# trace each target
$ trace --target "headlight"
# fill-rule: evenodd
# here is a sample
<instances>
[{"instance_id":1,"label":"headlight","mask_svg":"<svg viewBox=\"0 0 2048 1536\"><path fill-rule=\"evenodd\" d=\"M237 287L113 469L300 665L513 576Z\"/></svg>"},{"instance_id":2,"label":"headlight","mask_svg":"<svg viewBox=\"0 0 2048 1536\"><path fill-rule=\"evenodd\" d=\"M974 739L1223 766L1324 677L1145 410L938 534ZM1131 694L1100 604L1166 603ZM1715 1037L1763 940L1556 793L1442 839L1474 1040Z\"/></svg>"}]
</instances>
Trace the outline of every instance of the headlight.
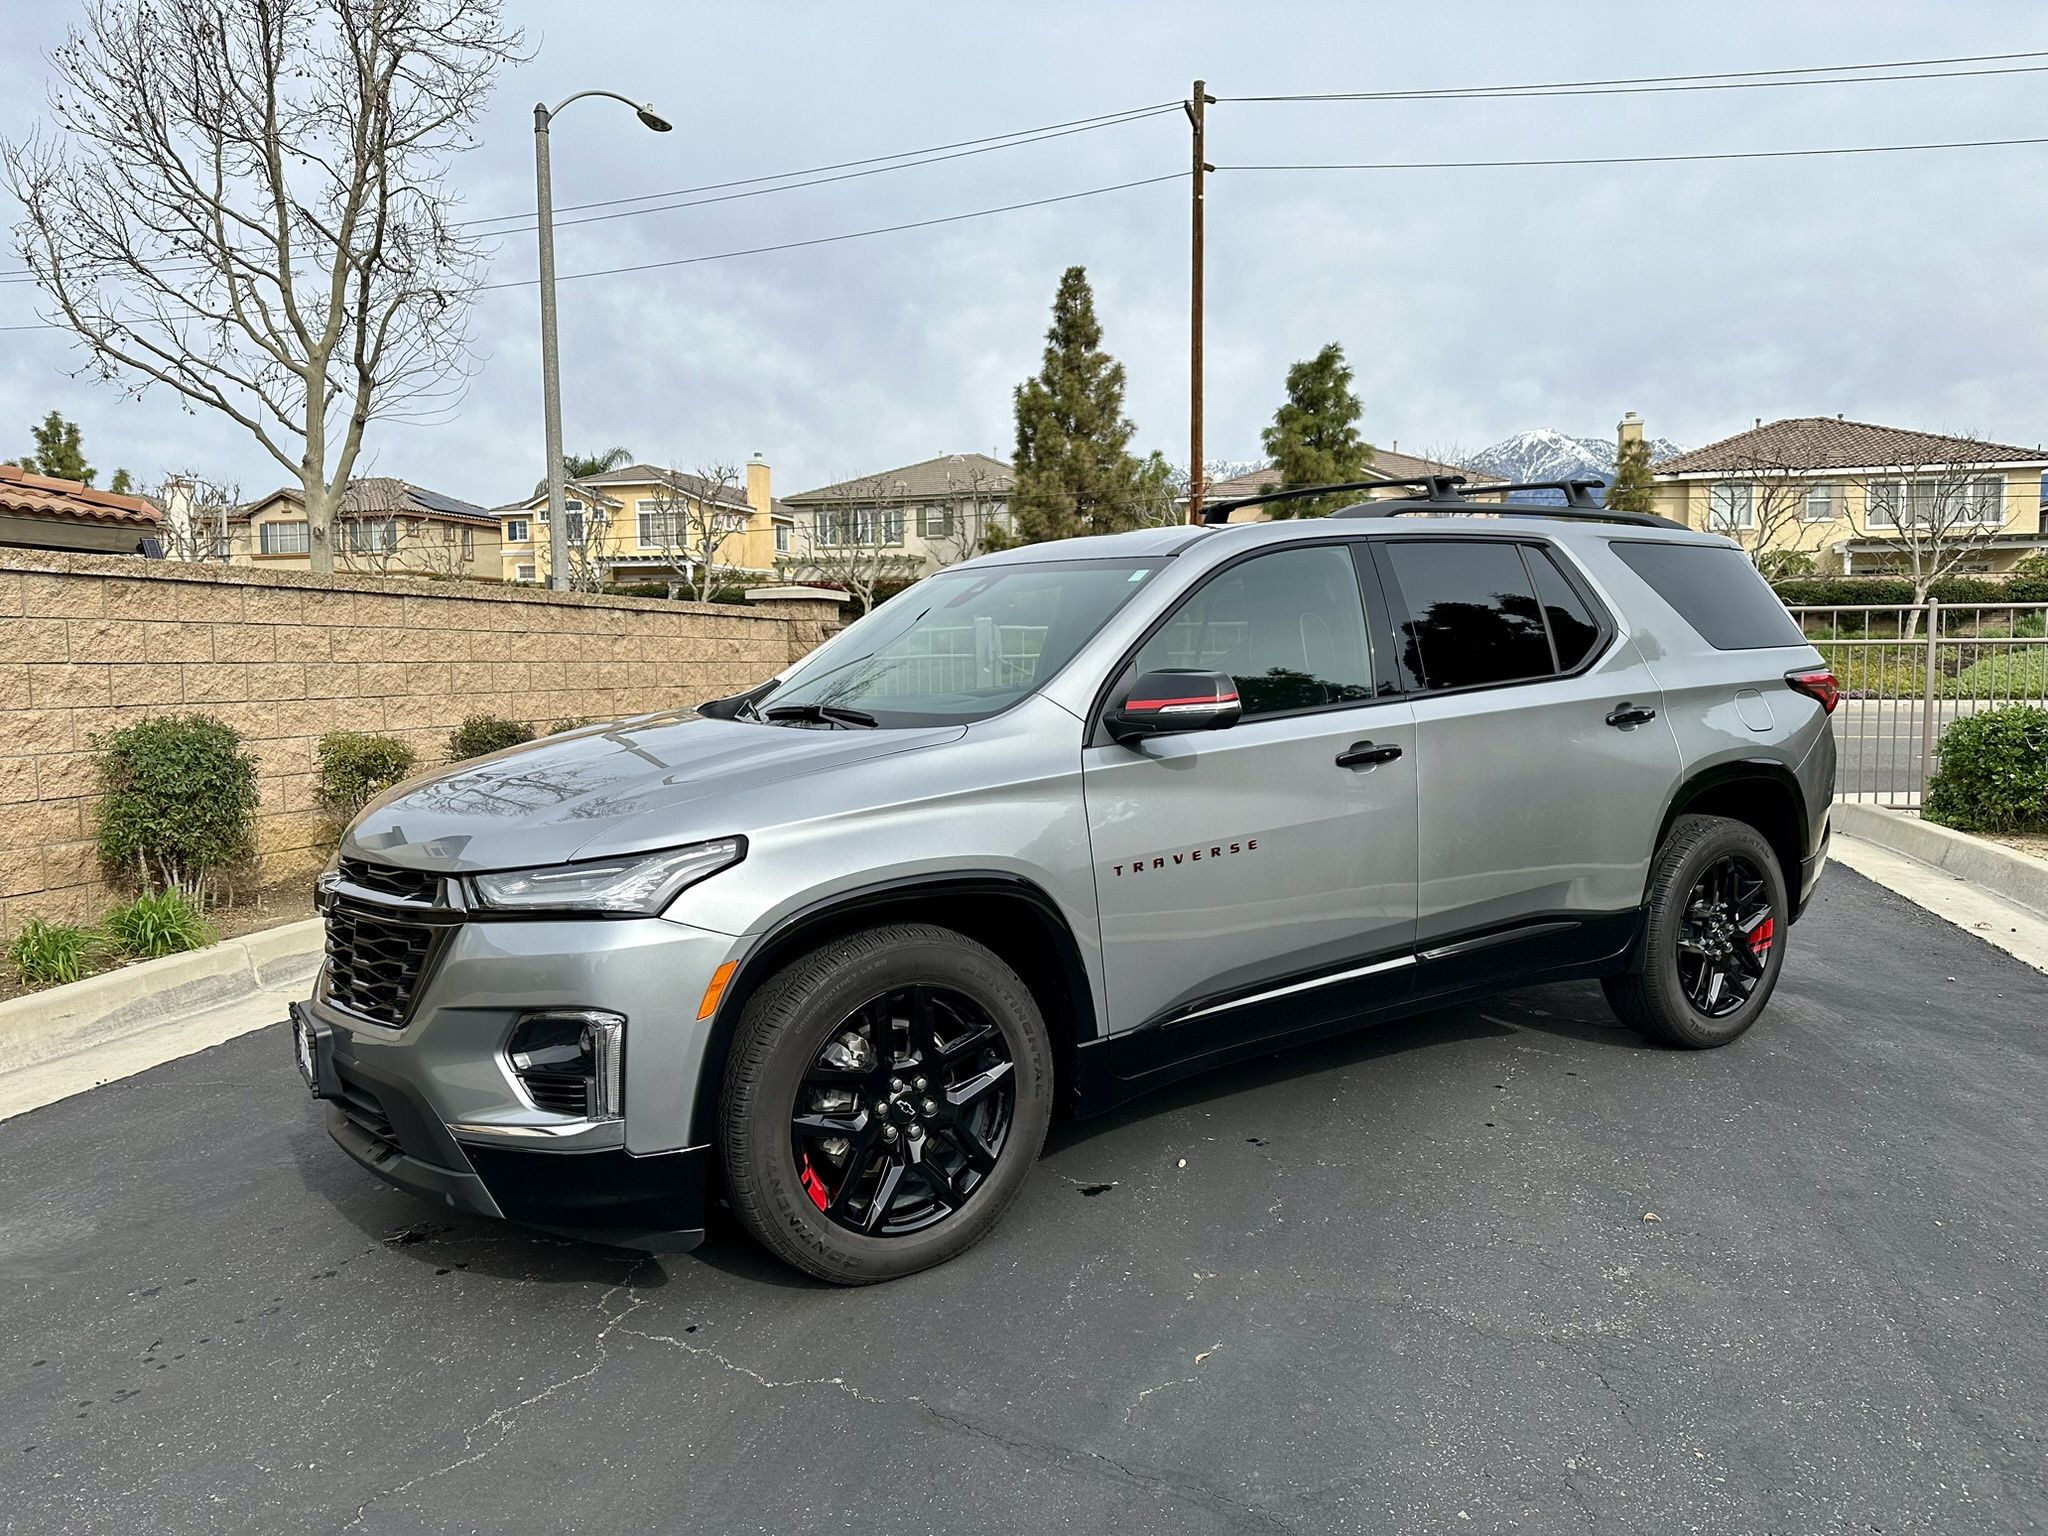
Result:
<instances>
[{"instance_id":1,"label":"headlight","mask_svg":"<svg viewBox=\"0 0 2048 1536\"><path fill-rule=\"evenodd\" d=\"M746 839L733 837L655 853L596 860L531 869L472 875L472 887L481 906L498 910L615 912L651 915L659 912L679 891L744 858Z\"/></svg>"}]
</instances>

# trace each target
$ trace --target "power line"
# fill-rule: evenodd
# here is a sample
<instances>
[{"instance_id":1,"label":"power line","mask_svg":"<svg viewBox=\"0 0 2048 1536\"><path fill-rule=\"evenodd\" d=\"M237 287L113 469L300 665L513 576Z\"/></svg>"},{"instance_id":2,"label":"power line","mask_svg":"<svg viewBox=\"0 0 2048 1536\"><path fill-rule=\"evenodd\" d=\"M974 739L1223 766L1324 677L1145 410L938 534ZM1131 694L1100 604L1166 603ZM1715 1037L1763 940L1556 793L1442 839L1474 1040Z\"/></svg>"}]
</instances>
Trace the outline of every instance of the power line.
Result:
<instances>
[{"instance_id":1,"label":"power line","mask_svg":"<svg viewBox=\"0 0 2048 1536\"><path fill-rule=\"evenodd\" d=\"M1434 87L1376 91L1277 94L1219 97L1220 101L1243 103L1489 99L1555 95L1625 94L1671 90L1707 90L1860 83L2038 72L2048 66L2032 65L1990 69L1933 71L1933 66L1982 63L1999 64L2022 59L2048 59L2048 50L1976 56L1671 75L1457 87ZM1923 70L1928 72L1887 74L1865 73L1890 70Z\"/></svg>"},{"instance_id":2,"label":"power line","mask_svg":"<svg viewBox=\"0 0 2048 1536\"><path fill-rule=\"evenodd\" d=\"M647 194L568 205L556 211L571 212L672 198L693 199L557 222L559 228L737 200L883 174L1041 142L1146 119L1178 110L1179 102L1165 102L942 145L791 171ZM530 211L455 221L455 227L468 228L517 220L525 223L485 232L496 237L531 232L535 215ZM0 272L0 286L34 282L33 274L23 267ZM161 264L156 271L202 270L212 263L189 259ZM694 197L699 193L721 193L715 196Z\"/></svg>"},{"instance_id":3,"label":"power line","mask_svg":"<svg viewBox=\"0 0 2048 1536\"><path fill-rule=\"evenodd\" d=\"M1989 140L1938 142L1912 144L1681 154L1403 162L1251 164L1216 166L1217 171L1317 171L1350 170L1377 171L1547 167L1727 161L1898 153L2045 144L2048 136Z\"/></svg>"},{"instance_id":4,"label":"power line","mask_svg":"<svg viewBox=\"0 0 2048 1536\"><path fill-rule=\"evenodd\" d=\"M1184 179L1186 171L1174 171L1167 174L979 210L831 235L740 249L560 275L555 280L560 283L593 277L633 273L824 245L898 232L951 224ZM478 292L535 286L537 278L480 285Z\"/></svg>"}]
</instances>

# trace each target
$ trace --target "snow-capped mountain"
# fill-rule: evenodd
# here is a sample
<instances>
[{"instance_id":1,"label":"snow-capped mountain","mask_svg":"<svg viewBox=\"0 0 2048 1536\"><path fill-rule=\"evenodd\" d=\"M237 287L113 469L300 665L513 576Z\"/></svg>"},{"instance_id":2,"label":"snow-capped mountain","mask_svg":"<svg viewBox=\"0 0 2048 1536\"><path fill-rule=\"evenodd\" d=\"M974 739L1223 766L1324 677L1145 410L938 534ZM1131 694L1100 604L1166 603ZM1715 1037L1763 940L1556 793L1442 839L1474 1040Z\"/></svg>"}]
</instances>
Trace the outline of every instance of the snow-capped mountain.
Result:
<instances>
[{"instance_id":1,"label":"snow-capped mountain","mask_svg":"<svg viewBox=\"0 0 2048 1536\"><path fill-rule=\"evenodd\" d=\"M1518 433L1465 459L1473 467L1517 481L1587 478L1606 482L1612 479L1616 460L1616 443L1612 437L1572 437L1551 429L1535 429ZM1650 442L1650 454L1653 462L1683 451L1680 446L1662 438Z\"/></svg>"}]
</instances>

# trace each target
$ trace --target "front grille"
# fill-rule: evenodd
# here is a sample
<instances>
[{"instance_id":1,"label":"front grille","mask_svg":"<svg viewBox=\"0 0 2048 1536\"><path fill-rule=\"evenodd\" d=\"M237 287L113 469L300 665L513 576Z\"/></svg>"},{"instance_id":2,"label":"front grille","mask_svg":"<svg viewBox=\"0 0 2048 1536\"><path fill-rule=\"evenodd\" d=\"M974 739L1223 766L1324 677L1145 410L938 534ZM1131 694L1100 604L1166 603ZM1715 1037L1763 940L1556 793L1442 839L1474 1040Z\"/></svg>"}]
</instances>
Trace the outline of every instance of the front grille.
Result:
<instances>
[{"instance_id":1,"label":"front grille","mask_svg":"<svg viewBox=\"0 0 2048 1536\"><path fill-rule=\"evenodd\" d=\"M336 1005L371 1022L398 1029L405 1024L437 936L436 926L406 921L343 899L331 903L326 915L326 983L328 998Z\"/></svg>"},{"instance_id":2,"label":"front grille","mask_svg":"<svg viewBox=\"0 0 2048 1536\"><path fill-rule=\"evenodd\" d=\"M341 1093L336 1102L342 1114L354 1127L379 1144L380 1149L394 1155L401 1151L394 1127L376 1096L366 1088L344 1077L341 1081Z\"/></svg>"},{"instance_id":3,"label":"front grille","mask_svg":"<svg viewBox=\"0 0 2048 1536\"><path fill-rule=\"evenodd\" d=\"M344 857L339 860L337 872L342 881L412 903L437 904L440 893L440 878L433 874Z\"/></svg>"}]
</instances>

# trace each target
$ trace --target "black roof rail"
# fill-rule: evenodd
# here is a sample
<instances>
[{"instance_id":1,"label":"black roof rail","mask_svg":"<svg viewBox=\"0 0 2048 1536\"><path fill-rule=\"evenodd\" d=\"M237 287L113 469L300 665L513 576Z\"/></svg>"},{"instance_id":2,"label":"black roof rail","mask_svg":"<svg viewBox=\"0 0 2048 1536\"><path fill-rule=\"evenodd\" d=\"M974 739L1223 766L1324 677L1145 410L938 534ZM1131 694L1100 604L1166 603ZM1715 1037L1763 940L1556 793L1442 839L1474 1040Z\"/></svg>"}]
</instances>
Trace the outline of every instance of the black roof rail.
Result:
<instances>
[{"instance_id":1,"label":"black roof rail","mask_svg":"<svg viewBox=\"0 0 2048 1536\"><path fill-rule=\"evenodd\" d=\"M1424 496L1401 498L1403 502L1414 504L1457 502L1457 488L1466 484L1466 477L1458 475L1435 475L1416 477L1382 479L1293 488L1205 504L1203 510L1203 523L1210 526L1225 523L1232 511L1242 507L1356 491L1369 491L1387 487L1414 487L1423 490Z\"/></svg>"},{"instance_id":2,"label":"black roof rail","mask_svg":"<svg viewBox=\"0 0 2048 1536\"><path fill-rule=\"evenodd\" d=\"M1596 479L1576 478L1570 479L1485 484L1473 487L1467 494L1499 494L1537 490L1554 490L1564 492L1568 507L1602 507L1602 500L1593 492L1605 489L1605 482Z\"/></svg>"},{"instance_id":3,"label":"black roof rail","mask_svg":"<svg viewBox=\"0 0 2048 1536\"><path fill-rule=\"evenodd\" d=\"M1656 514L1611 509L1595 505L1563 505L1540 503L1494 503L1458 502L1447 505L1432 503L1420 498L1403 498L1364 503L1338 510L1331 516L1361 518L1391 517L1422 512L1464 511L1483 516L1530 517L1619 524L1687 532L1687 525Z\"/></svg>"}]
</instances>

